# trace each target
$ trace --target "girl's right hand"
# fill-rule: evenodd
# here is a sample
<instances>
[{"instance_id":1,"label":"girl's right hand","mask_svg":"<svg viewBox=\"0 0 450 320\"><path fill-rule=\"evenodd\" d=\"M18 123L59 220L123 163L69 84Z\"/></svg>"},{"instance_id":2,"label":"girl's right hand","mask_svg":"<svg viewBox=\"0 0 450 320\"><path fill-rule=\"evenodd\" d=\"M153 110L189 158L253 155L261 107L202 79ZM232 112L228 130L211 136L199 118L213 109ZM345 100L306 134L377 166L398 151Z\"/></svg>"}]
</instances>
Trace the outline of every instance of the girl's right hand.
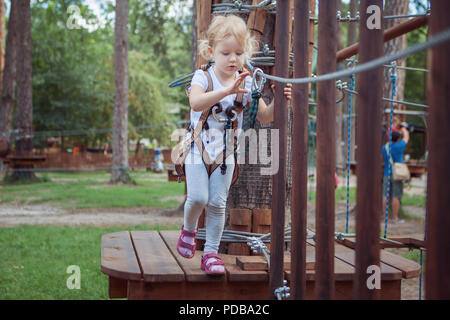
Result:
<instances>
[{"instance_id":1,"label":"girl's right hand","mask_svg":"<svg viewBox=\"0 0 450 320\"><path fill-rule=\"evenodd\" d=\"M249 91L241 88L242 81L249 75L249 72L244 72L240 74L239 75L236 79L235 79L233 84L225 88L226 91L228 95L242 93L246 93Z\"/></svg>"}]
</instances>

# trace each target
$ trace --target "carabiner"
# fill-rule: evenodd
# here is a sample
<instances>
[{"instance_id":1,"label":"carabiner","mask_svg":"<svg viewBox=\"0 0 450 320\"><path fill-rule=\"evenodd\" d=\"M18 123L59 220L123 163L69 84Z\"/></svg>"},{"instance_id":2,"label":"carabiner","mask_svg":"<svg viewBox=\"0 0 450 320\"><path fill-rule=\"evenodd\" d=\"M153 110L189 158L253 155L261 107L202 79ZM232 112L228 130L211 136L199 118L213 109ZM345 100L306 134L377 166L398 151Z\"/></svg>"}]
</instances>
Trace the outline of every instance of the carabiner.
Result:
<instances>
[{"instance_id":1,"label":"carabiner","mask_svg":"<svg viewBox=\"0 0 450 320\"><path fill-rule=\"evenodd\" d=\"M260 68L255 68L253 71L252 85L251 87L253 92L255 90L261 93L266 80L264 73ZM260 78L258 84L256 79L259 72L260 76Z\"/></svg>"}]
</instances>

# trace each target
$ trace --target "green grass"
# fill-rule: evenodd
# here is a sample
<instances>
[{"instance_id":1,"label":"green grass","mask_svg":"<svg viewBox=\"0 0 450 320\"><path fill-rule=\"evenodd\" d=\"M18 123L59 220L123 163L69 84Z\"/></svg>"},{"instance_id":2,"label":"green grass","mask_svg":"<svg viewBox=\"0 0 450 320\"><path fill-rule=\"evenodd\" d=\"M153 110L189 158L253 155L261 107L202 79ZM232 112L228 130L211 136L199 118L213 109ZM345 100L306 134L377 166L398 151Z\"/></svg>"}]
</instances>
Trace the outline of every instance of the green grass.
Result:
<instances>
[{"instance_id":1,"label":"green grass","mask_svg":"<svg viewBox=\"0 0 450 320\"><path fill-rule=\"evenodd\" d=\"M342 201L347 199L347 188L345 187L339 187L335 189L335 202L337 202ZM349 190L349 199L350 203L355 203L356 201L356 187L350 187ZM309 198L314 204L316 200L316 193L315 191L309 192L308 190L308 200Z\"/></svg>"},{"instance_id":2,"label":"green grass","mask_svg":"<svg viewBox=\"0 0 450 320\"><path fill-rule=\"evenodd\" d=\"M101 236L107 233L126 230L154 230L177 229L179 226L150 226L143 224L129 228L119 227L109 228L79 227L33 226L24 226L0 229L0 299L27 299L56 299L60 300L71 299L108 299L108 277L100 272ZM67 268L73 264L80 268L81 289L67 289L67 281L71 274L67 272Z\"/></svg>"},{"instance_id":3,"label":"green grass","mask_svg":"<svg viewBox=\"0 0 450 320\"><path fill-rule=\"evenodd\" d=\"M405 258L413 261L420 264L420 250L418 249L414 249L402 248L400 249L385 249L388 251L397 255L399 255ZM422 260L423 268L425 265L425 259L426 255L424 252L423 257L423 262Z\"/></svg>"},{"instance_id":4,"label":"green grass","mask_svg":"<svg viewBox=\"0 0 450 320\"><path fill-rule=\"evenodd\" d=\"M402 205L411 206L426 207L426 197L421 195L409 195L404 192L402 199ZM338 202L342 201L346 201L347 197L347 187L339 187L335 189L335 201ZM356 187L349 187L349 199L350 203L356 203ZM312 202L315 203L316 192L314 191L310 193L308 191L308 196L310 197Z\"/></svg>"},{"instance_id":5,"label":"green grass","mask_svg":"<svg viewBox=\"0 0 450 320\"><path fill-rule=\"evenodd\" d=\"M404 193L402 199L402 205L413 206L425 207L426 205L426 198L425 196L417 195L412 196Z\"/></svg>"},{"instance_id":6,"label":"green grass","mask_svg":"<svg viewBox=\"0 0 450 320\"><path fill-rule=\"evenodd\" d=\"M167 201L164 197L184 195L184 184L173 182L164 181L165 176L145 173L133 173L132 178L138 183L134 185L111 185L107 184L110 174L106 172L76 174L72 173L55 173L47 174L48 179L43 182L19 184L0 184L0 202L12 202L36 204L41 203L49 203L59 205L65 208L80 208L143 207L174 209L179 205L179 201L171 199ZM72 179L69 181L58 181L58 178Z\"/></svg>"}]
</instances>

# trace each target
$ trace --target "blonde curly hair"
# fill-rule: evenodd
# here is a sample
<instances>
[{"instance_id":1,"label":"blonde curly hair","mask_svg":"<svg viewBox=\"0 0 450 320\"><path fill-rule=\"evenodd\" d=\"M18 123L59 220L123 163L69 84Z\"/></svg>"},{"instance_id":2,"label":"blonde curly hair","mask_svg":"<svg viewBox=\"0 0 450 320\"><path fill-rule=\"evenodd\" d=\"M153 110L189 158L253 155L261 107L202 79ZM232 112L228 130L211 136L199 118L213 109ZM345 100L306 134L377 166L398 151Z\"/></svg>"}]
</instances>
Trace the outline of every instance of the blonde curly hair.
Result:
<instances>
[{"instance_id":1,"label":"blonde curly hair","mask_svg":"<svg viewBox=\"0 0 450 320\"><path fill-rule=\"evenodd\" d=\"M246 64L254 52L258 49L259 45L258 41L252 36L243 19L235 15L219 15L214 17L206 32L206 39L199 40L198 49L200 56L207 60L211 59L208 49L209 47L213 48L220 41L225 39L230 36L234 36L244 50Z\"/></svg>"}]
</instances>

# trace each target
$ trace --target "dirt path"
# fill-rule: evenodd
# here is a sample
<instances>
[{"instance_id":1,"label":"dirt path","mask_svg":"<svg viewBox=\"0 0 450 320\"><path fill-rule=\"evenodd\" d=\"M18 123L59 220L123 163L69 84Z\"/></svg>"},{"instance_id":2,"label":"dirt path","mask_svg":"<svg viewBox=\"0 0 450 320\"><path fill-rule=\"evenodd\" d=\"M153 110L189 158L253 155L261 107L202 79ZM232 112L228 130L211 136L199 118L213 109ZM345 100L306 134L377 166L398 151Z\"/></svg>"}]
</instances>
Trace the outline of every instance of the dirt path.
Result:
<instances>
[{"instance_id":1,"label":"dirt path","mask_svg":"<svg viewBox=\"0 0 450 320\"><path fill-rule=\"evenodd\" d=\"M183 216L171 214L171 211L144 207L140 208L116 208L94 209L66 209L54 206L46 205L28 205L4 204L0 206L0 227L11 227L23 224L40 225L90 226L97 226L101 227L116 226L130 226L145 223L152 225L178 225L183 223Z\"/></svg>"}]
</instances>

